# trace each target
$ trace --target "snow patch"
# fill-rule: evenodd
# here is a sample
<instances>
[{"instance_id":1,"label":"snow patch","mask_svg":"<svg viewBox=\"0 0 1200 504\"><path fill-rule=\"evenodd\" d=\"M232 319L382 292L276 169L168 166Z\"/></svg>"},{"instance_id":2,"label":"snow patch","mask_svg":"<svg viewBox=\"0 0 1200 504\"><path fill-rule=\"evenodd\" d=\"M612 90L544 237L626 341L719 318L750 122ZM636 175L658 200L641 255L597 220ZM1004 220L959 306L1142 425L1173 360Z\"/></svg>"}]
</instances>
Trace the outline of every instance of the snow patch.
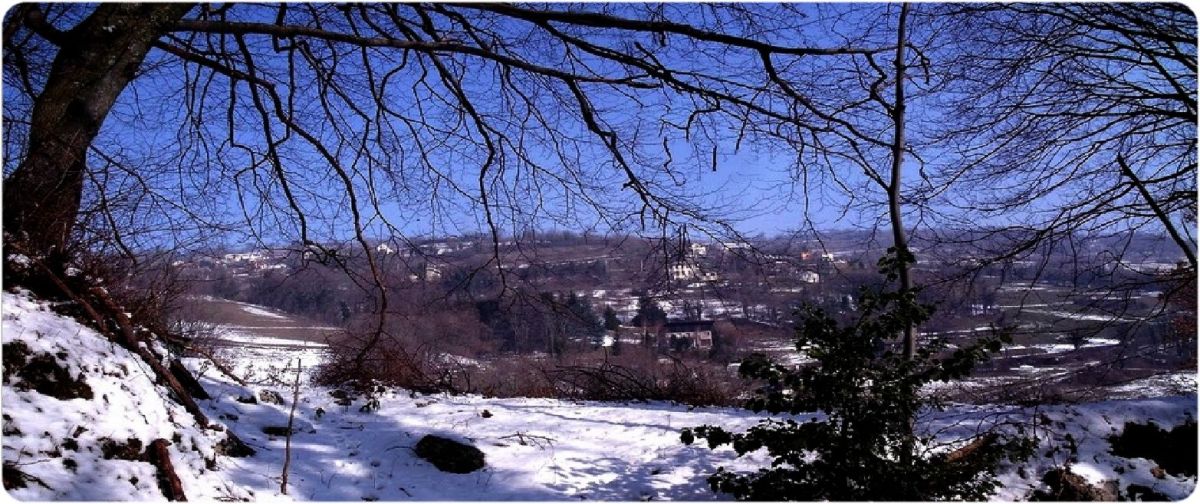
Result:
<instances>
[{"instance_id":1,"label":"snow patch","mask_svg":"<svg viewBox=\"0 0 1200 504\"><path fill-rule=\"evenodd\" d=\"M261 307L254 305L242 303L238 303L240 308L247 313L258 316L275 319L287 319L287 316L278 314Z\"/></svg>"}]
</instances>

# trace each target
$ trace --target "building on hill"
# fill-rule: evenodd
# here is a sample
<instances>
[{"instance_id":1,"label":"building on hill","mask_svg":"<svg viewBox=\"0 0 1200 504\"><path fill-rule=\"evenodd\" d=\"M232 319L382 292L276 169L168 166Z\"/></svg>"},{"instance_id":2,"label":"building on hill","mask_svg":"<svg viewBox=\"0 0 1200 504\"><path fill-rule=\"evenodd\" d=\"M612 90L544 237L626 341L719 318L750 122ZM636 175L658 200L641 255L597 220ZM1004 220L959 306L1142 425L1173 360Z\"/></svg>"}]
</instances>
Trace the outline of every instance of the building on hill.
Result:
<instances>
[{"instance_id":1,"label":"building on hill","mask_svg":"<svg viewBox=\"0 0 1200 504\"><path fill-rule=\"evenodd\" d=\"M693 348L711 348L713 344L714 322L710 320L701 320L697 321L668 321L662 328L662 333L668 340L677 339L691 340Z\"/></svg>"},{"instance_id":2,"label":"building on hill","mask_svg":"<svg viewBox=\"0 0 1200 504\"><path fill-rule=\"evenodd\" d=\"M671 279L677 281L686 281L696 278L697 268L691 264L682 261L672 264L669 268L668 274Z\"/></svg>"}]
</instances>

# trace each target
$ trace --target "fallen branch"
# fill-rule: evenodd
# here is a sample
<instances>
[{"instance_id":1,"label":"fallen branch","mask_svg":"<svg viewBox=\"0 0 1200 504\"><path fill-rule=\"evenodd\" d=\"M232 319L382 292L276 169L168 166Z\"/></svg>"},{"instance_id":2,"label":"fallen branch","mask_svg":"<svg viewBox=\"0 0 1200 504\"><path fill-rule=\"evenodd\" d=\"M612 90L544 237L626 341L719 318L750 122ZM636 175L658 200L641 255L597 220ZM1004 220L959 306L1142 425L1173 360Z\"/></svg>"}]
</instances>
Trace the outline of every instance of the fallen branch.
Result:
<instances>
[{"instance_id":1,"label":"fallen branch","mask_svg":"<svg viewBox=\"0 0 1200 504\"><path fill-rule=\"evenodd\" d=\"M955 450L947 455L945 460L948 464L966 460L980 450L991 446L998 440L998 436L994 433L990 433L981 436L964 446Z\"/></svg>"},{"instance_id":2,"label":"fallen branch","mask_svg":"<svg viewBox=\"0 0 1200 504\"><path fill-rule=\"evenodd\" d=\"M170 361L169 369L172 374L181 384L194 398L206 400L211 398L203 388L196 378L188 371L178 359L174 359Z\"/></svg>"},{"instance_id":3,"label":"fallen branch","mask_svg":"<svg viewBox=\"0 0 1200 504\"><path fill-rule=\"evenodd\" d=\"M100 301L118 326L123 337L118 342L124 342L123 346L139 355L148 363L158 379L166 384L180 402L202 428L207 428L209 424L207 417L195 402L192 396L167 368L160 361L157 356L153 355L137 336L131 321L102 288L92 288L91 293L93 297ZM183 373L190 377L190 373L183 369Z\"/></svg>"},{"instance_id":4,"label":"fallen branch","mask_svg":"<svg viewBox=\"0 0 1200 504\"><path fill-rule=\"evenodd\" d=\"M170 501L187 501L181 482L171 463L168 448L169 444L166 439L159 438L150 443L147 449L147 458L157 469L158 482L164 496Z\"/></svg>"},{"instance_id":5,"label":"fallen branch","mask_svg":"<svg viewBox=\"0 0 1200 504\"><path fill-rule=\"evenodd\" d=\"M208 427L209 422L206 416L195 402L192 396L166 367L142 344L130 320L111 298L104 289L97 287L89 288L88 293L92 299L88 300L79 295L69 286L48 266L38 259L33 260L42 271L45 277L69 299L73 301L83 309L96 325L96 329L108 339L137 354L150 366L157 379L166 384L180 402L202 428ZM117 326L117 331L112 330L101 312L92 301L98 302L105 313ZM184 368L183 372L190 376Z\"/></svg>"}]
</instances>

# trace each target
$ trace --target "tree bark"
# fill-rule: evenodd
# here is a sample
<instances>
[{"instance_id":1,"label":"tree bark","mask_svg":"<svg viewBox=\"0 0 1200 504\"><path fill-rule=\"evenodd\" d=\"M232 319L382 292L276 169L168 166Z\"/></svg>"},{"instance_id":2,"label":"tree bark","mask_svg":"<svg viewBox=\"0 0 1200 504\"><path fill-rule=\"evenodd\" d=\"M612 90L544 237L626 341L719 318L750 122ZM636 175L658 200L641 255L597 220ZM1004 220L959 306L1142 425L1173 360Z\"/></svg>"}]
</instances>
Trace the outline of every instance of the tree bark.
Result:
<instances>
[{"instance_id":1,"label":"tree bark","mask_svg":"<svg viewBox=\"0 0 1200 504\"><path fill-rule=\"evenodd\" d=\"M889 213L898 270L899 293L902 297L910 295L912 288L908 261L910 257L900 206L902 165L905 148L905 90L904 83L906 74L905 49L907 42L907 19L910 6L907 2L902 4L897 27L897 41L894 60L895 77L894 102L890 112L894 128L894 135L891 147L892 163L889 184L887 190L889 206ZM915 416L910 416L900 455L900 462L907 467L912 467L915 449ZM912 322L905 322L902 336L903 354L905 360L911 361L914 357L916 344Z\"/></svg>"},{"instance_id":2,"label":"tree bark","mask_svg":"<svg viewBox=\"0 0 1200 504\"><path fill-rule=\"evenodd\" d=\"M900 195L902 166L905 147L905 95L904 82L906 73L905 48L907 41L906 26L910 4L902 4L898 22L896 52L894 61L895 73L895 100L890 112L894 127L894 135L892 145L892 163L888 190L889 212L893 237L893 244L896 249L899 281L899 290L901 295L907 295L912 288L908 263L909 253L905 231L903 225L900 204ZM912 358L915 352L914 330L911 324L907 324L903 334L903 353L906 360Z\"/></svg>"},{"instance_id":3,"label":"tree bark","mask_svg":"<svg viewBox=\"0 0 1200 504\"><path fill-rule=\"evenodd\" d=\"M138 4L108 3L99 5L87 18L69 31L59 32L45 23L38 9L26 9L23 22L59 48L45 84L33 107L26 156L4 183L4 229L13 239L22 241L29 252L45 255L65 251L78 214L82 193L87 152L116 99L134 77L153 43L170 25L191 9L191 4Z\"/></svg>"},{"instance_id":4,"label":"tree bark","mask_svg":"<svg viewBox=\"0 0 1200 504\"><path fill-rule=\"evenodd\" d=\"M179 359L172 359L169 364L168 369L172 375L194 399L207 400L212 398L198 381L182 363Z\"/></svg>"},{"instance_id":5,"label":"tree bark","mask_svg":"<svg viewBox=\"0 0 1200 504\"><path fill-rule=\"evenodd\" d=\"M900 279L900 295L906 295L912 291L912 279L908 273L908 240L905 235L904 225L900 213L900 183L901 165L904 161L905 135L905 110L904 83L906 67L904 59L907 41L908 3L900 5L900 23L896 26L895 87L895 102L892 107L893 136L892 141L892 178L888 186L888 213L892 220L892 243L895 247ZM917 342L913 337L913 325L907 324L904 330L904 355L906 360L911 359L917 348Z\"/></svg>"}]
</instances>

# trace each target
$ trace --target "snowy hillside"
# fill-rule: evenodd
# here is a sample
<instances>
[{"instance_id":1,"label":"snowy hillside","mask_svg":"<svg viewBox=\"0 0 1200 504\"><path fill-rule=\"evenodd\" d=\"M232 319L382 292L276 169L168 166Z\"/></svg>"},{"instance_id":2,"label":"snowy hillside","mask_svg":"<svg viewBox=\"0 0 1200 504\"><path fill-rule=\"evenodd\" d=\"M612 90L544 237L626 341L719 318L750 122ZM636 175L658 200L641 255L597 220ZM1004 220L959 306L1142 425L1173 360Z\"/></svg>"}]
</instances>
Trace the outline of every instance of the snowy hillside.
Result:
<instances>
[{"instance_id":1,"label":"snowy hillside","mask_svg":"<svg viewBox=\"0 0 1200 504\"><path fill-rule=\"evenodd\" d=\"M168 439L170 457L187 496L200 499L247 498L253 495L244 487L232 483L220 466L226 459L216 454L218 444L226 438L223 431L199 428L182 406L167 398L167 389L154 385L151 369L136 356L76 322L50 312L46 306L22 294L4 293L3 301L4 382L2 396L4 481L10 495L21 500L135 500L162 499L154 466L142 460L143 449L157 439Z\"/></svg>"},{"instance_id":2,"label":"snowy hillside","mask_svg":"<svg viewBox=\"0 0 1200 504\"><path fill-rule=\"evenodd\" d=\"M749 471L765 461L761 453L737 460L732 451L682 445L679 439L680 428L710 423L743 430L760 417L739 409L698 408L662 403L577 403L544 399L490 399L473 396L420 395L401 390L383 390L371 397L348 397L342 391L306 384L300 387L292 446L289 497L298 500L703 500L730 498L710 491L704 479L718 467ZM250 387L241 386L201 359L185 360L213 398L199 402L214 423L223 423L257 452L243 459L214 455L224 432L197 429L187 412L166 398L166 390L153 386L148 370L129 353L23 295L3 293L5 379L3 391L5 481L8 485L10 464L26 476L23 488L9 490L18 499L162 499L153 465L105 456L106 440L137 439L143 447L159 437L171 441L170 454L190 499L277 498L286 439L278 432L287 425L291 399L289 360L301 357L306 370L321 358L321 349L301 342L289 347L274 339L261 345L247 337L242 348L226 351L237 373L250 375ZM1122 492L1137 484L1173 499L1185 498L1195 487L1195 475L1164 474L1153 460L1113 456L1108 438L1129 423L1153 420L1166 429L1195 418L1196 396L1191 395L1033 408L963 406L923 417L921 426L948 443L998 423L1029 425L1039 436L1039 453L1022 467L1004 467L998 499L1026 499L1045 472L1074 458L1071 470L1094 483L1116 479ZM9 369L9 344L27 344L30 353L54 356L71 377L80 377L92 391L92 396L59 400L37 391ZM486 467L468 474L445 474L414 454L414 445L427 433L470 442L486 455Z\"/></svg>"}]
</instances>

